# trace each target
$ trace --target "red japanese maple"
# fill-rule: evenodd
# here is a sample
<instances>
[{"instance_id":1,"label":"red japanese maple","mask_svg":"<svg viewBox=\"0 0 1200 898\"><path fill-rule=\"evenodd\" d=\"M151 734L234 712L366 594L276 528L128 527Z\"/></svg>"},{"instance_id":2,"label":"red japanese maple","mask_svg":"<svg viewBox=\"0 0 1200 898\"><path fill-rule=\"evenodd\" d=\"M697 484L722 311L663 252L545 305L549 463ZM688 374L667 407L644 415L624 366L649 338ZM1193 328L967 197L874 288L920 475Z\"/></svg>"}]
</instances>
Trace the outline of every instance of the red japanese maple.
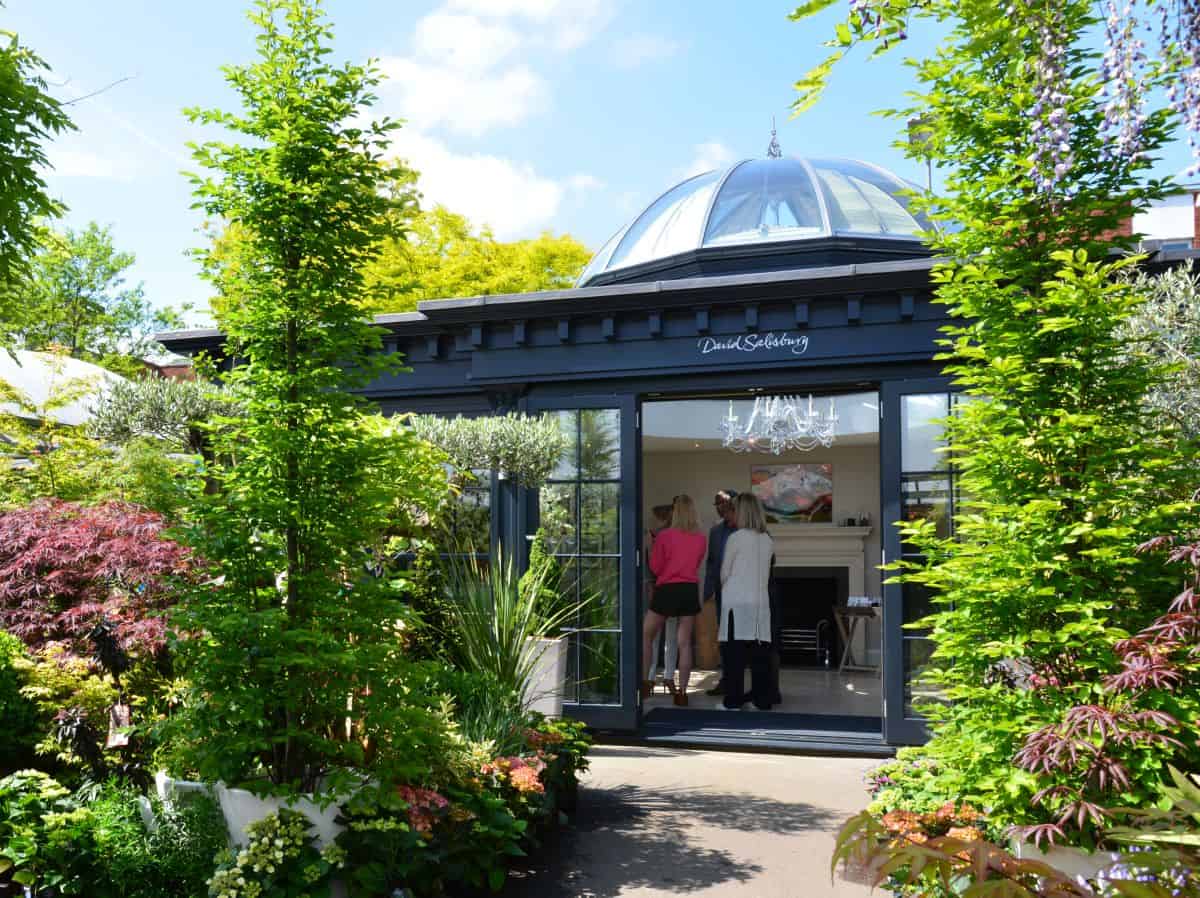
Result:
<instances>
[{"instance_id":1,"label":"red japanese maple","mask_svg":"<svg viewBox=\"0 0 1200 898\"><path fill-rule=\"evenodd\" d=\"M114 625L122 647L133 653L154 652L163 645L166 629L163 613L172 603L171 579L187 574L191 568L190 550L165 536L162 516L130 504L113 502L91 507L58 500L40 500L29 506L0 515L0 626L22 639L31 649L57 643L76 653L85 654L87 632L103 617Z\"/></svg>"}]
</instances>

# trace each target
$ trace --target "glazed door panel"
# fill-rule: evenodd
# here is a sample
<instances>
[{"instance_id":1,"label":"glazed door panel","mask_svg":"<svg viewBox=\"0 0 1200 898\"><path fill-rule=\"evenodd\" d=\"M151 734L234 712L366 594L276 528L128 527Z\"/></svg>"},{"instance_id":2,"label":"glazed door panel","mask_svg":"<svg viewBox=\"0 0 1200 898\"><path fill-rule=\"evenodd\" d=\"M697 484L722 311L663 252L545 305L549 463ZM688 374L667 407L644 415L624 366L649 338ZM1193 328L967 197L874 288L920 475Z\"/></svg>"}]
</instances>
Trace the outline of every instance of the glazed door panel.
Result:
<instances>
[{"instance_id":1,"label":"glazed door panel","mask_svg":"<svg viewBox=\"0 0 1200 898\"><path fill-rule=\"evenodd\" d=\"M939 534L950 535L953 525L955 489L954 472L943 449L945 444L940 420L951 415L954 399L947 378L884 382L881 391L881 449L883 548L885 563L901 558L919 559L912 546L903 544L897 522L922 518L935 520ZM913 704L936 697L922 681L922 672L931 662L932 645L925 630L908 627L931 611L930 595L914 584L885 583L883 591L883 651L884 739L891 744L919 744L928 737L924 721Z\"/></svg>"},{"instance_id":2,"label":"glazed door panel","mask_svg":"<svg viewBox=\"0 0 1200 898\"><path fill-rule=\"evenodd\" d=\"M638 724L636 635L637 602L637 416L634 396L577 397L566 402L526 403L529 413L547 412L556 416L569 448L557 468L536 495L531 496L527 540L541 539L559 567L561 597L576 606L575 619L562 631L569 644L565 712L597 728L635 730Z\"/></svg>"}]
</instances>

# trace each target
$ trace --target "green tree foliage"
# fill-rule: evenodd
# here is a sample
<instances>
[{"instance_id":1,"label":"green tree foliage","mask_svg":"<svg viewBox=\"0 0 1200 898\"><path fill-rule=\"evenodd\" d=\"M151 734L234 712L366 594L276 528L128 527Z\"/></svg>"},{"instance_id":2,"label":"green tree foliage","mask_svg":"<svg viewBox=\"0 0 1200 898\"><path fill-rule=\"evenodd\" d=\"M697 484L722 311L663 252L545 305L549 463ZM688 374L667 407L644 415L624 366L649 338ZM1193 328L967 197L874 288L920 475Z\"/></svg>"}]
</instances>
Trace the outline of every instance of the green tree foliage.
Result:
<instances>
[{"instance_id":1,"label":"green tree foliage","mask_svg":"<svg viewBox=\"0 0 1200 898\"><path fill-rule=\"evenodd\" d=\"M226 377L231 398L244 413L213 434L217 492L198 508L191 540L222 580L188 595L182 628L201 635L182 646L194 688L190 712L182 717L192 765L205 777L234 782L256 777L310 792L331 768L363 765L407 732L429 734L437 721L403 716L397 679L404 670L398 647L398 606L388 581L365 573L364 555L407 508L434 505L446 485L432 449L364 413L365 403L353 390L398 367L396 358L382 353L380 333L362 318L363 272L386 234L394 199L379 187L401 173L382 160L394 122L367 118L378 76L373 68L329 63L331 30L316 1L261 0L249 15L257 30L257 61L224 69L242 108L237 112L189 110L193 121L225 127L241 141L196 146L196 159L210 174L194 178L198 205L208 214L238 227L244 265L222 265L200 252L221 295L235 298L222 315L230 352L244 362Z\"/></svg>"},{"instance_id":2,"label":"green tree foliage","mask_svg":"<svg viewBox=\"0 0 1200 898\"><path fill-rule=\"evenodd\" d=\"M28 257L37 247L40 220L60 216L64 206L49 196L42 173L47 164L45 144L56 135L74 127L58 102L47 93L45 75L49 68L38 56L20 44L16 34L0 29L0 341L9 342L13 323L24 318L23 311L9 290L26 273Z\"/></svg>"},{"instance_id":3,"label":"green tree foliage","mask_svg":"<svg viewBox=\"0 0 1200 898\"><path fill-rule=\"evenodd\" d=\"M404 235L391 235L385 240L380 255L367 269L367 279L375 293L371 309L376 312L398 312L415 310L419 301L461 297L570 288L591 256L589 249L569 235L542 234L536 238L509 242L497 241L487 227L475 232L467 218L438 205L414 215Z\"/></svg>"},{"instance_id":4,"label":"green tree foliage","mask_svg":"<svg viewBox=\"0 0 1200 898\"><path fill-rule=\"evenodd\" d=\"M124 375L135 375L145 370L137 358L152 353L157 346L151 337L155 331L182 326L181 314L169 308L155 309L146 298L141 285L130 286L125 283L126 274L135 261L133 254L115 249L110 229L92 222L84 229L47 233L31 260L29 275L14 288L15 300L23 311L23 321L16 336L24 348L38 351L61 345L71 356L95 362Z\"/></svg>"},{"instance_id":5,"label":"green tree foliage","mask_svg":"<svg viewBox=\"0 0 1200 898\"><path fill-rule=\"evenodd\" d=\"M913 62L921 86L912 108L891 113L902 120L922 117L929 139L909 152L945 166L944 191L913 200L940 221L958 225L929 236L944 260L934 272L938 298L957 321L944 339L946 369L970 398L947 425L964 500L953 539L938 538L930 521L906 527L905 541L926 560L899 566L913 596L932 591L935 612L920 625L930 628L934 660L925 673L948 701L925 706L934 735L922 753L938 760L938 786L946 798L971 798L987 808L995 825L1053 819L1055 797L1035 795L1044 783L1012 760L1026 736L1095 698L1102 676L1118 669L1113 644L1157 616L1173 594L1170 574L1134 548L1157 533L1174 531L1191 510L1174 499L1185 494L1187 449L1147 411L1143 398L1163 374L1152 358L1127 350L1121 332L1145 297L1122 276L1134 260L1110 262L1111 230L1121 218L1164 194L1165 183L1145 177L1153 153L1168 137L1169 113L1148 109L1140 133L1143 152L1113 155L1104 99L1097 95L1098 61L1090 31L1097 23L1090 2L994 4L985 0L936 0L917 4L869 3L838 28L836 43L845 49L861 41L883 49L917 18L941 21L950 31L933 55ZM1050 166L1037 120L1052 115L1062 157ZM828 70L813 72L799 85L804 92L819 87ZM1137 770L1140 785L1152 780L1148 770Z\"/></svg>"}]
</instances>

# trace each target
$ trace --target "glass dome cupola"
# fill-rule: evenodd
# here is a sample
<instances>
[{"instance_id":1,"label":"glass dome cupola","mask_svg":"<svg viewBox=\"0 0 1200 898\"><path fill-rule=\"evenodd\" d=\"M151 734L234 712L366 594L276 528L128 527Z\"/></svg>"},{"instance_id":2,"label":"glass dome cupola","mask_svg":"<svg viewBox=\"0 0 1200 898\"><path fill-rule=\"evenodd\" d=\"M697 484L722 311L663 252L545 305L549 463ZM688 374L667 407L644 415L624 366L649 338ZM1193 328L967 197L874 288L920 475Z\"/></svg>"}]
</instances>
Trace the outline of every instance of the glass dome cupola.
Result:
<instances>
[{"instance_id":1,"label":"glass dome cupola","mask_svg":"<svg viewBox=\"0 0 1200 898\"><path fill-rule=\"evenodd\" d=\"M617 273L627 269L643 269L688 253L702 254L730 247L759 247L775 244L795 249L798 242L846 236L866 241L910 241L919 256L920 234L930 226L924 216L910 210L908 192L920 189L875 165L848 159L768 158L742 161L725 170L708 172L689 178L664 193L599 251L580 276L580 287L595 281L627 280Z\"/></svg>"}]
</instances>

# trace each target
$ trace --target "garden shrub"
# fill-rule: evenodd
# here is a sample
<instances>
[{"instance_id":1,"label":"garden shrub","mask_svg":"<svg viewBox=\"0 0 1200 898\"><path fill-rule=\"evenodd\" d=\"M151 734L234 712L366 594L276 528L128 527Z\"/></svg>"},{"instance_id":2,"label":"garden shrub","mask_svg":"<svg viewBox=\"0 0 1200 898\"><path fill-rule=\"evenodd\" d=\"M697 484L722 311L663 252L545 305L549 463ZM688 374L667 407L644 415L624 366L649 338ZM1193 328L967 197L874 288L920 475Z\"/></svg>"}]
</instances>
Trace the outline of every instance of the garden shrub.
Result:
<instances>
[{"instance_id":1,"label":"garden shrub","mask_svg":"<svg viewBox=\"0 0 1200 898\"><path fill-rule=\"evenodd\" d=\"M0 868L0 886L7 886L12 894L11 884L29 889L35 896L43 889L53 890L60 896L86 895L90 868L93 858L88 831L88 814L72 800L69 790L46 774L36 770L22 770L0 779Z\"/></svg>"},{"instance_id":2,"label":"garden shrub","mask_svg":"<svg viewBox=\"0 0 1200 898\"><path fill-rule=\"evenodd\" d=\"M163 614L174 602L176 578L187 576L191 566L191 552L165 535L162 516L132 505L112 501L94 507L47 499L0 514L0 627L18 637L32 650L58 643L80 658L91 654L86 635L103 618L114 624L122 647L132 654L151 655L165 645L166 625Z\"/></svg>"},{"instance_id":3,"label":"garden shrub","mask_svg":"<svg viewBox=\"0 0 1200 898\"><path fill-rule=\"evenodd\" d=\"M223 817L215 799L202 793L179 795L170 807L153 801L155 829L148 831L143 820L136 791L110 784L86 805L89 816L90 837L95 859L91 879L91 894L99 898L164 898L171 895L197 898L207 893L207 882L216 869L218 854L228 848L228 838Z\"/></svg>"},{"instance_id":4,"label":"garden shrub","mask_svg":"<svg viewBox=\"0 0 1200 898\"><path fill-rule=\"evenodd\" d=\"M228 851L211 879L209 894L213 898L268 898L272 896L329 895L329 882L345 862L345 852L336 845L330 845L318 851L310 822L302 813L284 809L249 825L247 829L247 844L243 849Z\"/></svg>"},{"instance_id":5,"label":"garden shrub","mask_svg":"<svg viewBox=\"0 0 1200 898\"><path fill-rule=\"evenodd\" d=\"M0 776L5 776L32 763L35 745L38 741L39 723L35 706L22 690L27 684L28 665L23 644L15 637L0 629Z\"/></svg>"}]
</instances>

